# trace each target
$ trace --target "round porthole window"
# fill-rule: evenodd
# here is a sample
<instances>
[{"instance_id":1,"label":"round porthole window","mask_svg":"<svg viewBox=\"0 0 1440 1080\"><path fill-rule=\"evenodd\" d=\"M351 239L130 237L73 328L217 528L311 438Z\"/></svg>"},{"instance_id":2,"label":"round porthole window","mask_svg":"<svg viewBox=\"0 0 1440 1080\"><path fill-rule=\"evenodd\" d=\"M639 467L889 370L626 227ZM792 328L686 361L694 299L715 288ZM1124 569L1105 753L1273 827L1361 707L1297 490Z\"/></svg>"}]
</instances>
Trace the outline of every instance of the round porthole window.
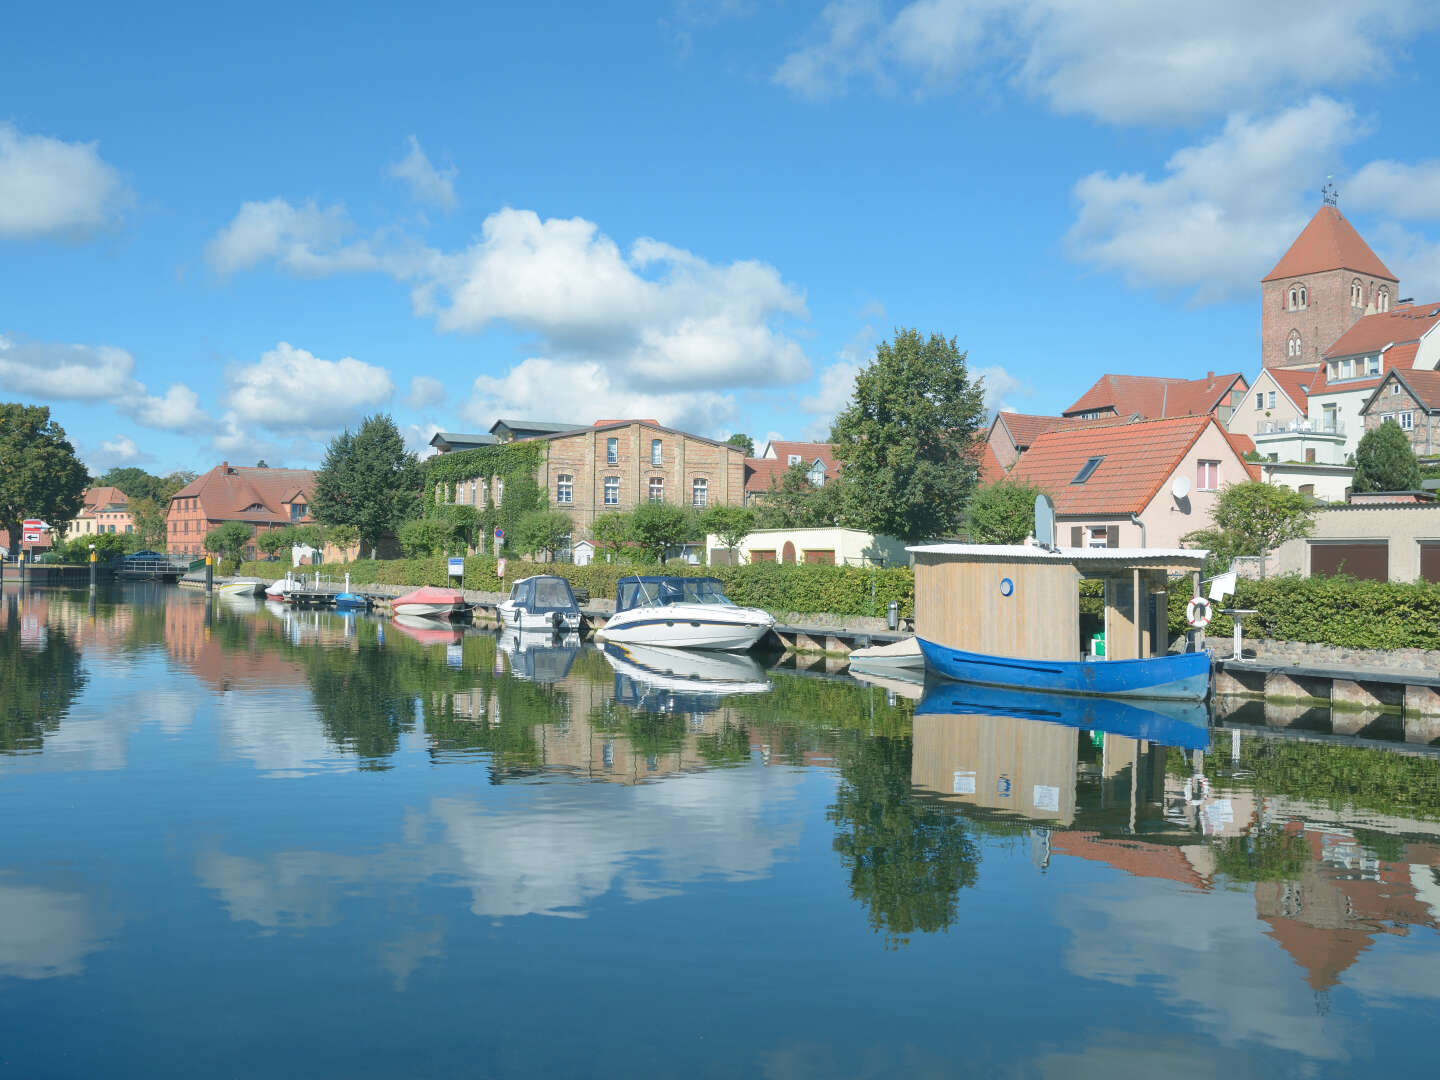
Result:
<instances>
[{"instance_id":1,"label":"round porthole window","mask_svg":"<svg viewBox=\"0 0 1440 1080\"><path fill-rule=\"evenodd\" d=\"M1007 597L1012 596L1014 589L1013 581L1007 577L1002 579L1000 585L1000 589L1002 596Z\"/></svg>"}]
</instances>

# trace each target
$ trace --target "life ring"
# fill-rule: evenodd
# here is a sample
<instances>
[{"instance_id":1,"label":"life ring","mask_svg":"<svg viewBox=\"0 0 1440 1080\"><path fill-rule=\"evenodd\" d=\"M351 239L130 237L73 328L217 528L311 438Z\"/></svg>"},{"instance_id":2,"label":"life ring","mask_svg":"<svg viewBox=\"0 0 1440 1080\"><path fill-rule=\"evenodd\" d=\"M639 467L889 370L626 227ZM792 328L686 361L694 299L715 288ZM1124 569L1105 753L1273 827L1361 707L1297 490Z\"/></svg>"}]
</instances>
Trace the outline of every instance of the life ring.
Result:
<instances>
[{"instance_id":1,"label":"life ring","mask_svg":"<svg viewBox=\"0 0 1440 1080\"><path fill-rule=\"evenodd\" d=\"M1196 596L1189 601L1186 611L1187 622L1191 628L1203 629L1210 623L1212 616L1212 606L1211 601L1203 597Z\"/></svg>"}]
</instances>

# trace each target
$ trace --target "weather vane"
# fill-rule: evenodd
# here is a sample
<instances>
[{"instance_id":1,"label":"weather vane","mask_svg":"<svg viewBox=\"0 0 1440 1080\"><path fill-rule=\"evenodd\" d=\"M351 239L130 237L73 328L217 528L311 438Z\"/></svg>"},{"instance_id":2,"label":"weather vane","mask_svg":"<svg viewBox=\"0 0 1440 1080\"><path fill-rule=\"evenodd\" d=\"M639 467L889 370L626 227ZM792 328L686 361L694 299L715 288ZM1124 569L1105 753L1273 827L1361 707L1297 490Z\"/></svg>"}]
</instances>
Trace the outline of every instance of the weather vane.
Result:
<instances>
[{"instance_id":1,"label":"weather vane","mask_svg":"<svg viewBox=\"0 0 1440 1080\"><path fill-rule=\"evenodd\" d=\"M1336 206L1338 200L1339 194L1333 183L1333 176L1327 176L1327 181L1322 188L1322 195L1324 204L1332 207Z\"/></svg>"}]
</instances>

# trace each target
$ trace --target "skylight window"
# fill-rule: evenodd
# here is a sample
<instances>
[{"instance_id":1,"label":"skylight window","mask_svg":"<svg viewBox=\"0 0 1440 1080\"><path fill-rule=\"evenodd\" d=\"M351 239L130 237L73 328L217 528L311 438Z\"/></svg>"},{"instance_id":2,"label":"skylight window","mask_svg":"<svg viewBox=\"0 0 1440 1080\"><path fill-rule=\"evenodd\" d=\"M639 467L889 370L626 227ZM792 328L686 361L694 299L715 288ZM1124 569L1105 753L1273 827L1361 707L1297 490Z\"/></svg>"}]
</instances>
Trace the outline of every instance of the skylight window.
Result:
<instances>
[{"instance_id":1,"label":"skylight window","mask_svg":"<svg viewBox=\"0 0 1440 1080\"><path fill-rule=\"evenodd\" d=\"M1071 482L1073 484L1083 484L1088 480L1098 467L1104 461L1104 456L1097 456L1088 459Z\"/></svg>"}]
</instances>

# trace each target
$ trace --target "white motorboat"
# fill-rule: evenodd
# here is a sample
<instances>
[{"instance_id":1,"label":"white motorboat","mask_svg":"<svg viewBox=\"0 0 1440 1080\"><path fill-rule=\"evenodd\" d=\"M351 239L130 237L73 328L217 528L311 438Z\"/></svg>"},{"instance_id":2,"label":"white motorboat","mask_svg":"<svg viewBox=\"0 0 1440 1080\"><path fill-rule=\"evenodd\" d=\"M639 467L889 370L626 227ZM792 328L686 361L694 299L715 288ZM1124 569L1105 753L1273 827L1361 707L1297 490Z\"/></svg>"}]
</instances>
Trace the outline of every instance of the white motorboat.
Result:
<instances>
[{"instance_id":1,"label":"white motorboat","mask_svg":"<svg viewBox=\"0 0 1440 1080\"><path fill-rule=\"evenodd\" d=\"M563 577L552 575L535 575L515 581L509 597L496 607L504 626L529 631L535 630L576 632L580 629L581 613L569 581Z\"/></svg>"},{"instance_id":2,"label":"white motorboat","mask_svg":"<svg viewBox=\"0 0 1440 1080\"><path fill-rule=\"evenodd\" d=\"M761 693L771 690L772 684L765 676L763 668L751 657L728 652L608 643L604 648L605 655L617 675L660 689L688 694L722 695Z\"/></svg>"},{"instance_id":3,"label":"white motorboat","mask_svg":"<svg viewBox=\"0 0 1440 1080\"><path fill-rule=\"evenodd\" d=\"M239 596L252 597L262 595L266 592L266 584L262 579L254 577L234 577L216 587L216 592L222 596Z\"/></svg>"},{"instance_id":4,"label":"white motorboat","mask_svg":"<svg viewBox=\"0 0 1440 1080\"><path fill-rule=\"evenodd\" d=\"M263 590L266 600L277 602L284 602L285 593L290 588L294 587L295 581L288 572L284 578L276 580Z\"/></svg>"},{"instance_id":5,"label":"white motorboat","mask_svg":"<svg viewBox=\"0 0 1440 1080\"><path fill-rule=\"evenodd\" d=\"M725 597L720 579L705 577L638 576L623 578L617 583L616 612L606 623L602 633L606 641L621 644L721 650L749 650L774 627L774 618L761 609L740 607Z\"/></svg>"}]
</instances>

